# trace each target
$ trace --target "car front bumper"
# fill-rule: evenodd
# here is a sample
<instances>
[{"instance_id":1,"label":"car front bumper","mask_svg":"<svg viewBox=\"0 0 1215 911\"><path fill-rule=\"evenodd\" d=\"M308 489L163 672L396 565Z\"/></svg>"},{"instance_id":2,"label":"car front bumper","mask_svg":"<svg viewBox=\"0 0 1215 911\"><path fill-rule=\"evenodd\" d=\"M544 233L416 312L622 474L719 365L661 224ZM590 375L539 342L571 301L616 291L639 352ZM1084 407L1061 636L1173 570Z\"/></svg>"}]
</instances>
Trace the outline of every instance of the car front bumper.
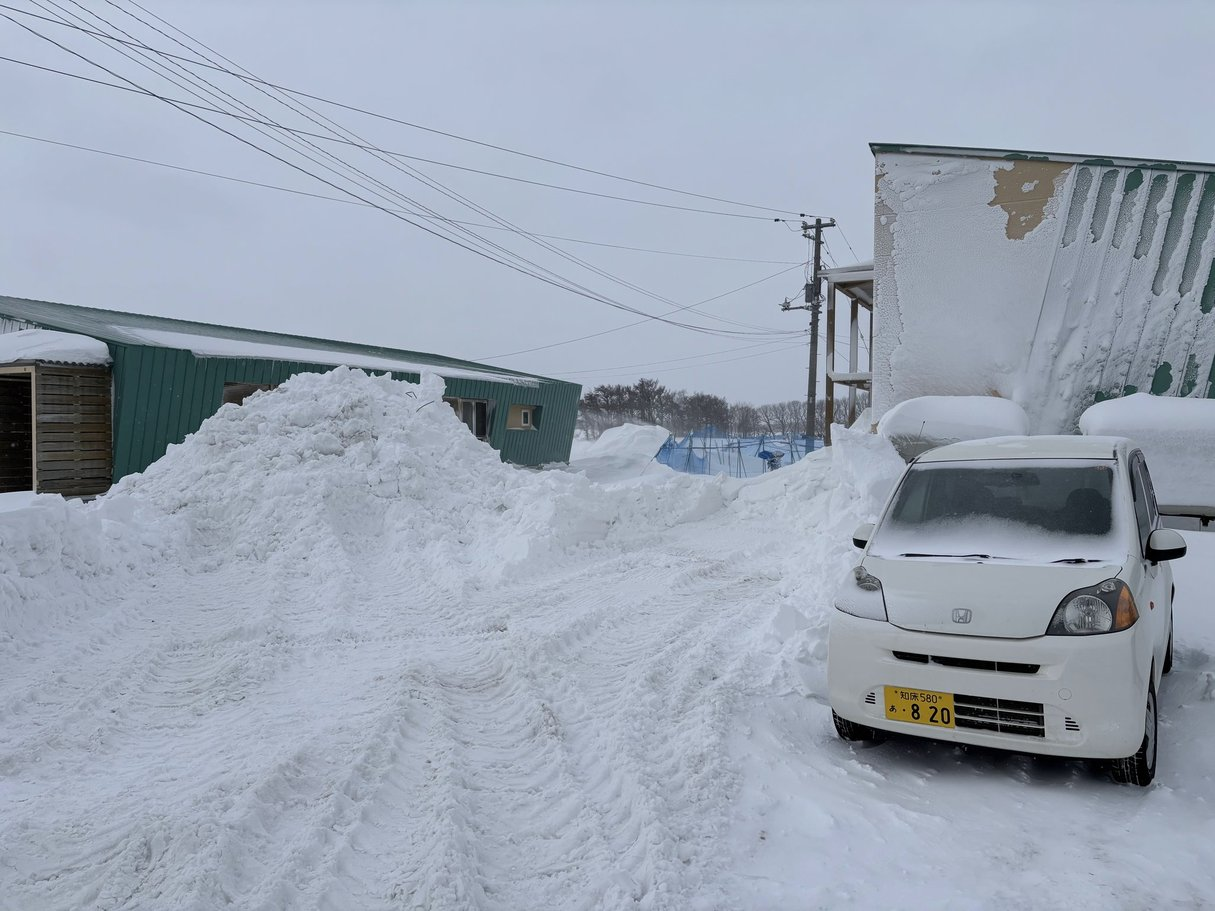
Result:
<instances>
[{"instance_id":1,"label":"car front bumper","mask_svg":"<svg viewBox=\"0 0 1215 911\"><path fill-rule=\"evenodd\" d=\"M1137 647L1137 626L1119 633L1082 637L1041 636L1030 639L999 639L907 631L889 623L859 618L836 610L829 636L828 691L831 708L845 719L877 729L942 740L1022 752L1078 758L1108 759L1132 756L1142 743L1150 662ZM884 691L885 686L954 694L957 726L948 729L886 718ZM979 663L1019 668L1015 671L976 667ZM1027 673L1025 665L1038 665L1036 672ZM936 659L969 665L944 664Z\"/></svg>"}]
</instances>

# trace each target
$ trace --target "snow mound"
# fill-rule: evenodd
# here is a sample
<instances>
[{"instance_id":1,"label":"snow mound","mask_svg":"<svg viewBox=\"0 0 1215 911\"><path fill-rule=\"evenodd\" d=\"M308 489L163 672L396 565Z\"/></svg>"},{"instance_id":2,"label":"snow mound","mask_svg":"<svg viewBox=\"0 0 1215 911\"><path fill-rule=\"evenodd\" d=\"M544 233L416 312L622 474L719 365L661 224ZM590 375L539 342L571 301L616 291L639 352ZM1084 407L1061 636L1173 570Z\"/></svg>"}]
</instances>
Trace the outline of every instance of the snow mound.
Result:
<instances>
[{"instance_id":1,"label":"snow mound","mask_svg":"<svg viewBox=\"0 0 1215 911\"><path fill-rule=\"evenodd\" d=\"M76 364L105 365L111 362L108 347L104 342L85 336L43 329L30 329L0 334L0 365L25 360L34 360Z\"/></svg>"},{"instance_id":2,"label":"snow mound","mask_svg":"<svg viewBox=\"0 0 1215 911\"><path fill-rule=\"evenodd\" d=\"M1155 396L1145 393L1137 393L1126 397L1100 402L1088 408L1080 417L1079 426L1083 434L1129 437L1142 447L1148 463L1158 500L1163 507L1196 507L1215 508L1215 478L1211 471L1210 453L1215 450L1215 400L1208 399Z\"/></svg>"},{"instance_id":3,"label":"snow mound","mask_svg":"<svg viewBox=\"0 0 1215 911\"><path fill-rule=\"evenodd\" d=\"M910 460L924 451L954 442L998 436L1019 436L1029 433L1028 417L1021 406L1012 401L994 396L923 396L901 402L885 413L878 423L878 433L890 440L904 458Z\"/></svg>"},{"instance_id":4,"label":"snow mound","mask_svg":"<svg viewBox=\"0 0 1215 911\"><path fill-rule=\"evenodd\" d=\"M106 505L130 499L139 511L173 527L183 555L202 553L211 563L234 558L295 566L309 572L339 600L354 584L359 562L391 545L402 577L415 576L438 588L457 592L466 584L491 583L505 566L537 555L556 541L602 538L608 524L591 510L561 510L561 501L587 495L572 478L522 471L502 463L497 452L472 436L443 401L443 380L428 374L416 385L340 367L327 374L299 374L276 389L223 408L144 473L123 479L106 498Z\"/></svg>"},{"instance_id":5,"label":"snow mound","mask_svg":"<svg viewBox=\"0 0 1215 911\"><path fill-rule=\"evenodd\" d=\"M655 455L670 436L669 430L658 426L626 424L606 430L596 441L576 441L571 457L569 469L586 474L591 480L604 481L633 478L648 470L664 473L670 470L654 461Z\"/></svg>"},{"instance_id":6,"label":"snow mound","mask_svg":"<svg viewBox=\"0 0 1215 911\"><path fill-rule=\"evenodd\" d=\"M142 540L137 531L123 528L78 501L68 501L56 494L17 493L0 496L0 643L30 642L86 613L105 609L124 588L129 578L154 561L155 547Z\"/></svg>"},{"instance_id":7,"label":"snow mound","mask_svg":"<svg viewBox=\"0 0 1215 911\"><path fill-rule=\"evenodd\" d=\"M327 374L300 374L275 389L223 408L144 473L123 479L102 501L103 510L118 510L139 524L158 527L179 544L183 565L203 556L205 568L232 558L264 562L309 575L339 603L350 599L363 562L379 555L390 557L401 580L415 579L446 593L495 584L507 572L525 572L529 561L606 539L619 526L676 524L720 509L727 500L720 484L674 483L670 492L646 487L611 492L576 474L527 470L504 464L495 450L474 438L443 401L443 379L427 373L417 385L340 367Z\"/></svg>"}]
</instances>

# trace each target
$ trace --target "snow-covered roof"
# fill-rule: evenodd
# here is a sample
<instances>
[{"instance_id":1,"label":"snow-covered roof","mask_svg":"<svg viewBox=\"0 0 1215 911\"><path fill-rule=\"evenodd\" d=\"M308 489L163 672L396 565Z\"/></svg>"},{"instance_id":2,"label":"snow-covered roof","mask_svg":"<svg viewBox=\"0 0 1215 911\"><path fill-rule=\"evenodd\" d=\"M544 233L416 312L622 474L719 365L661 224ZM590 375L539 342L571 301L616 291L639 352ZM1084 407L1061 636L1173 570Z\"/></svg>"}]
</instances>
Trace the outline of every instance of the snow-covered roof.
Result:
<instances>
[{"instance_id":1,"label":"snow-covered roof","mask_svg":"<svg viewBox=\"0 0 1215 911\"><path fill-rule=\"evenodd\" d=\"M1188 514L1209 514L1215 507L1215 477L1210 454L1215 447L1215 399L1155 396L1139 393L1126 397L1104 401L1088 408L1078 422L1084 434L1120 434L1131 438L1143 449L1162 511Z\"/></svg>"},{"instance_id":2,"label":"snow-covered roof","mask_svg":"<svg viewBox=\"0 0 1215 911\"><path fill-rule=\"evenodd\" d=\"M1180 168L1197 171L1215 172L1215 163L1210 163L1142 157L1098 155L974 147L943 146L889 143L869 143L873 155L888 153L934 156L1000 159L1011 161L1033 160L1121 167L1170 170Z\"/></svg>"},{"instance_id":3,"label":"snow-covered roof","mask_svg":"<svg viewBox=\"0 0 1215 911\"><path fill-rule=\"evenodd\" d=\"M10 364L25 361L29 361L84 365L106 365L112 361L106 343L87 336L44 329L24 329L0 334L0 364Z\"/></svg>"},{"instance_id":4,"label":"snow-covered roof","mask_svg":"<svg viewBox=\"0 0 1215 911\"><path fill-rule=\"evenodd\" d=\"M435 354L273 332L200 323L184 320L0 296L0 316L51 330L74 333L118 344L141 345L188 350L200 357L252 358L417 374L429 370L447 378L461 378L520 385L535 385L542 382L559 382L540 376Z\"/></svg>"},{"instance_id":5,"label":"snow-covered roof","mask_svg":"<svg viewBox=\"0 0 1215 911\"><path fill-rule=\"evenodd\" d=\"M416 357L377 356L371 353L279 343L274 341L231 338L201 334L150 329L128 330L134 340L154 346L188 350L200 357L248 358L307 362L377 371L416 373L434 370L447 378L463 378L524 385L536 385L537 379L493 370L448 366L439 368Z\"/></svg>"},{"instance_id":6,"label":"snow-covered roof","mask_svg":"<svg viewBox=\"0 0 1215 911\"><path fill-rule=\"evenodd\" d=\"M1125 452L1129 441L1119 437L1064 435L999 437L955 443L932 450L920 456L920 462L935 462L1003 459L1113 459L1119 451Z\"/></svg>"}]
</instances>

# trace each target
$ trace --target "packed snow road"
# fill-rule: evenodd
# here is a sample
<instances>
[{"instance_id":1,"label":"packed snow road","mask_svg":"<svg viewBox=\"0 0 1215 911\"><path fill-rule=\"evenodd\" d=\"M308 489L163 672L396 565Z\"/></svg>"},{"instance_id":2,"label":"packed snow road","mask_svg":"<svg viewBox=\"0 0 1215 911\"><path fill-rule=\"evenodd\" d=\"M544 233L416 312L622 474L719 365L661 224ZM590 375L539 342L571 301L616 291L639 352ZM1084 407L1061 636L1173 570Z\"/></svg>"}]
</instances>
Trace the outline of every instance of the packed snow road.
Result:
<instances>
[{"instance_id":1,"label":"packed snow road","mask_svg":"<svg viewBox=\"0 0 1215 911\"><path fill-rule=\"evenodd\" d=\"M188 442L90 508L40 501L0 515L0 908L432 909L1206 907L1215 886L1210 845L1215 844L1215 622L1195 597L1178 604L1178 665L1162 692L1161 775L1150 790L1117 788L1083 765L903 741L861 750L836 741L825 704L825 632L835 579L849 565L851 528L877 505L898 462L876 439L845 436L834 453L747 483L684 477L654 468L626 483L596 483L575 473L502 467L440 406L434 383L410 388L340 370L225 409ZM1206 540L1177 586L1211 590Z\"/></svg>"}]
</instances>

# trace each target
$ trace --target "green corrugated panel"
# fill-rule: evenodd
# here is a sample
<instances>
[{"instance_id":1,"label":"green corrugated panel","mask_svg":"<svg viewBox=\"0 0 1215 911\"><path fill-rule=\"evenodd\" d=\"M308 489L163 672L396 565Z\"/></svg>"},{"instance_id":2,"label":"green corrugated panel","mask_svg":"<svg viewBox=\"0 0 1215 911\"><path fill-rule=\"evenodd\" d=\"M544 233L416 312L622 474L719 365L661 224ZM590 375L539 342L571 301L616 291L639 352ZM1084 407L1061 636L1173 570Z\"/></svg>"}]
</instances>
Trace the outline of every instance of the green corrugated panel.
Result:
<instances>
[{"instance_id":1,"label":"green corrugated panel","mask_svg":"<svg viewBox=\"0 0 1215 911\"><path fill-rule=\"evenodd\" d=\"M1050 267L1034 344L1036 349L1067 339L1067 347L1051 359L1050 374L1037 378L1037 389L1029 392L1030 401L1063 402L1053 392L1080 383L1085 395L1066 407L1082 410L1089 402L1144 388L1157 395L1215 396L1215 387L1206 377L1215 377L1215 323L1209 286L1215 274L1215 174L1182 167L1075 165L1058 210L1067 213ZM1049 426L1070 427L1079 414L1049 413Z\"/></svg>"}]
</instances>

